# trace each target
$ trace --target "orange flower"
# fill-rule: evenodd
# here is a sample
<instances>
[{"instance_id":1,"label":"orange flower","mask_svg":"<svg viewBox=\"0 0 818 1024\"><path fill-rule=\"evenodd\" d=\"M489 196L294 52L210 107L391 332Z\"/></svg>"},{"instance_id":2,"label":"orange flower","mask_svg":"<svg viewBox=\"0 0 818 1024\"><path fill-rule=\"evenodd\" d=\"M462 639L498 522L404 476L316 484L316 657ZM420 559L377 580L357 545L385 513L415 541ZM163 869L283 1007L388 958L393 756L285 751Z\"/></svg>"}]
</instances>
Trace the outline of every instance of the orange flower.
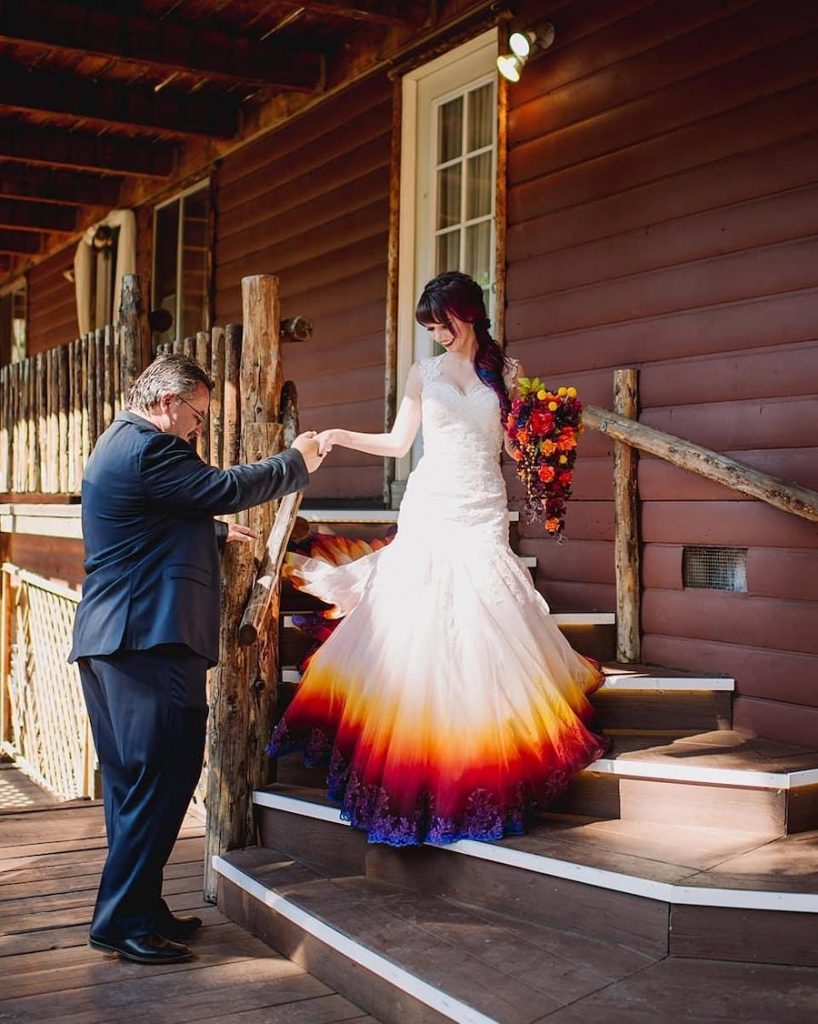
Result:
<instances>
[{"instance_id":1,"label":"orange flower","mask_svg":"<svg viewBox=\"0 0 818 1024\"><path fill-rule=\"evenodd\" d=\"M558 532L560 525L560 521L556 518L550 518L545 521L545 528L548 532L553 533Z\"/></svg>"},{"instance_id":2,"label":"orange flower","mask_svg":"<svg viewBox=\"0 0 818 1024\"><path fill-rule=\"evenodd\" d=\"M525 429L521 429L517 431L517 441L522 444L526 444L529 440L529 433Z\"/></svg>"},{"instance_id":3,"label":"orange flower","mask_svg":"<svg viewBox=\"0 0 818 1024\"><path fill-rule=\"evenodd\" d=\"M539 479L544 483L549 483L555 478L555 471L553 467L549 466L543 466L539 468L538 473Z\"/></svg>"},{"instance_id":4,"label":"orange flower","mask_svg":"<svg viewBox=\"0 0 818 1024\"><path fill-rule=\"evenodd\" d=\"M548 439L541 442L540 447L540 451L543 455L548 456L554 453L557 449L556 443L549 439Z\"/></svg>"},{"instance_id":5,"label":"orange flower","mask_svg":"<svg viewBox=\"0 0 818 1024\"><path fill-rule=\"evenodd\" d=\"M522 460L523 456L522 451L518 449L514 449L511 454L513 459L518 462Z\"/></svg>"}]
</instances>

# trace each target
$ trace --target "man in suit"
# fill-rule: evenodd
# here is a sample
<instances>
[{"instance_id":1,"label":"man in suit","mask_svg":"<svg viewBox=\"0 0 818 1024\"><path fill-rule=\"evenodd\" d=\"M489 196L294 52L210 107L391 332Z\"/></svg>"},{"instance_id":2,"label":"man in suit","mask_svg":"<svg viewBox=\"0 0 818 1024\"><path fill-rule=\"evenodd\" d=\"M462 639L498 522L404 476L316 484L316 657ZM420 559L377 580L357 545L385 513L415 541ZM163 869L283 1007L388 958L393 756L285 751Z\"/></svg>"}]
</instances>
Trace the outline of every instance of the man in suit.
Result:
<instances>
[{"instance_id":1,"label":"man in suit","mask_svg":"<svg viewBox=\"0 0 818 1024\"><path fill-rule=\"evenodd\" d=\"M71 661L77 660L102 773L108 849L90 931L89 946L142 963L171 963L191 957L185 942L202 923L198 917L175 917L161 898L162 871L175 842L201 770L206 730L206 670L218 662L219 612L219 548L227 541L250 541L254 535L246 528L214 521L213 516L237 512L304 488L321 460L314 434L301 434L283 454L223 471L204 464L193 447L206 419L213 382L197 362L177 354L157 358L134 383L125 409L98 441L86 467L81 491L86 578L76 617Z\"/></svg>"}]
</instances>

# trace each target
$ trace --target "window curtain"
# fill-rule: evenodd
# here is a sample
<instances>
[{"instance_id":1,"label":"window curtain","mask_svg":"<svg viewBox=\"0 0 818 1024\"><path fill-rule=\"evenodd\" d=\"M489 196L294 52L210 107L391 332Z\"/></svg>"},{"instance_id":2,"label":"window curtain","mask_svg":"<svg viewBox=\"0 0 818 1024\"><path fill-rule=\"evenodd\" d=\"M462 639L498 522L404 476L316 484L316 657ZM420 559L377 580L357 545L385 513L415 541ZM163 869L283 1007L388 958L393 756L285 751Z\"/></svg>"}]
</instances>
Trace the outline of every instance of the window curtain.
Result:
<instances>
[{"instance_id":1,"label":"window curtain","mask_svg":"<svg viewBox=\"0 0 818 1024\"><path fill-rule=\"evenodd\" d=\"M120 209L111 211L105 218L87 229L77 247L74 260L75 287L79 336L84 335L94 328L90 306L92 278L95 272L93 241L96 230L102 225L119 229L116 252L115 273L115 287L113 301L113 314L115 319L119 309L123 274L136 272L136 219L132 210Z\"/></svg>"}]
</instances>

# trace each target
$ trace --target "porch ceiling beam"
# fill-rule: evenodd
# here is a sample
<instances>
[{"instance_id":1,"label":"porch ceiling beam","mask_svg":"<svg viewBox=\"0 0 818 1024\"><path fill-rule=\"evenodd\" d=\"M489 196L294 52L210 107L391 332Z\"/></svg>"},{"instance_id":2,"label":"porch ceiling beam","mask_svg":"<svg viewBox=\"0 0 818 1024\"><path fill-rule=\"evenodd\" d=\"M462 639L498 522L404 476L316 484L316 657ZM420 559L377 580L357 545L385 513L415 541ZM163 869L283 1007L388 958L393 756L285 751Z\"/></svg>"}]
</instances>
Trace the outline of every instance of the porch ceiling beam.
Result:
<instances>
[{"instance_id":1,"label":"porch ceiling beam","mask_svg":"<svg viewBox=\"0 0 818 1024\"><path fill-rule=\"evenodd\" d=\"M21 228L49 232L72 233L77 230L77 212L74 208L42 203L7 199L0 197L0 228Z\"/></svg>"},{"instance_id":2,"label":"porch ceiling beam","mask_svg":"<svg viewBox=\"0 0 818 1024\"><path fill-rule=\"evenodd\" d=\"M48 72L41 69L31 70L17 63L0 63L0 104L6 108L18 111L46 111L53 114L68 115L106 125L142 128L158 132L229 139L238 131L238 98L229 103L217 98L182 94L168 90L157 93L153 88L135 85L125 85Z\"/></svg>"},{"instance_id":3,"label":"porch ceiling beam","mask_svg":"<svg viewBox=\"0 0 818 1024\"><path fill-rule=\"evenodd\" d=\"M245 85L276 87L313 91L320 81L321 61L319 54L310 51L294 52L278 44L262 43L245 36L235 36L223 31L158 20L105 8L88 8L78 3L41 0L0 0L0 40L83 54L117 58L171 72L188 73Z\"/></svg>"},{"instance_id":4,"label":"porch ceiling beam","mask_svg":"<svg viewBox=\"0 0 818 1024\"><path fill-rule=\"evenodd\" d=\"M11 163L0 163L0 196L9 199L35 200L45 203L52 203L76 206L98 206L115 207L119 201L121 178L105 177L63 170L54 170Z\"/></svg>"},{"instance_id":5,"label":"porch ceiling beam","mask_svg":"<svg viewBox=\"0 0 818 1024\"><path fill-rule=\"evenodd\" d=\"M172 174L174 163L174 151L172 146L161 143L148 143L107 134L94 134L90 132L70 131L52 126L35 128L7 121L0 124L0 153L7 160L54 167L59 167L146 177L166 178Z\"/></svg>"},{"instance_id":6,"label":"porch ceiling beam","mask_svg":"<svg viewBox=\"0 0 818 1024\"><path fill-rule=\"evenodd\" d=\"M0 253L15 254L39 254L42 250L42 237L39 233L33 232L0 229Z\"/></svg>"},{"instance_id":7,"label":"porch ceiling beam","mask_svg":"<svg viewBox=\"0 0 818 1024\"><path fill-rule=\"evenodd\" d=\"M11 270L13 261L11 256L6 254L0 254L0 272L7 272Z\"/></svg>"},{"instance_id":8,"label":"porch ceiling beam","mask_svg":"<svg viewBox=\"0 0 818 1024\"><path fill-rule=\"evenodd\" d=\"M337 2L330 0L292 0L293 5L314 13L340 18L363 21L368 23L402 27L421 25L428 17L428 5L417 3L384 3L377 0L359 0L355 3Z\"/></svg>"}]
</instances>

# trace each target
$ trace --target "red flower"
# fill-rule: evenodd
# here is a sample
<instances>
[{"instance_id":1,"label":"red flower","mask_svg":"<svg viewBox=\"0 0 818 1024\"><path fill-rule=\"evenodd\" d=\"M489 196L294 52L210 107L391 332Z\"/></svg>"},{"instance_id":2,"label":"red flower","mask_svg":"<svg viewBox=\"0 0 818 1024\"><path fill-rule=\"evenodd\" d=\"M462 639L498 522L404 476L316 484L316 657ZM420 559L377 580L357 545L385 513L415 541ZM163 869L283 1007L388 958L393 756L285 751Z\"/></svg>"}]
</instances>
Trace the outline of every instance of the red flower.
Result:
<instances>
[{"instance_id":1,"label":"red flower","mask_svg":"<svg viewBox=\"0 0 818 1024\"><path fill-rule=\"evenodd\" d=\"M553 467L546 465L539 467L538 473L539 479L544 483L549 483L554 480L555 475L555 471Z\"/></svg>"},{"instance_id":2,"label":"red flower","mask_svg":"<svg viewBox=\"0 0 818 1024\"><path fill-rule=\"evenodd\" d=\"M554 426L555 420L553 414L548 412L534 411L531 416L529 426L533 433L540 436L550 433Z\"/></svg>"}]
</instances>

